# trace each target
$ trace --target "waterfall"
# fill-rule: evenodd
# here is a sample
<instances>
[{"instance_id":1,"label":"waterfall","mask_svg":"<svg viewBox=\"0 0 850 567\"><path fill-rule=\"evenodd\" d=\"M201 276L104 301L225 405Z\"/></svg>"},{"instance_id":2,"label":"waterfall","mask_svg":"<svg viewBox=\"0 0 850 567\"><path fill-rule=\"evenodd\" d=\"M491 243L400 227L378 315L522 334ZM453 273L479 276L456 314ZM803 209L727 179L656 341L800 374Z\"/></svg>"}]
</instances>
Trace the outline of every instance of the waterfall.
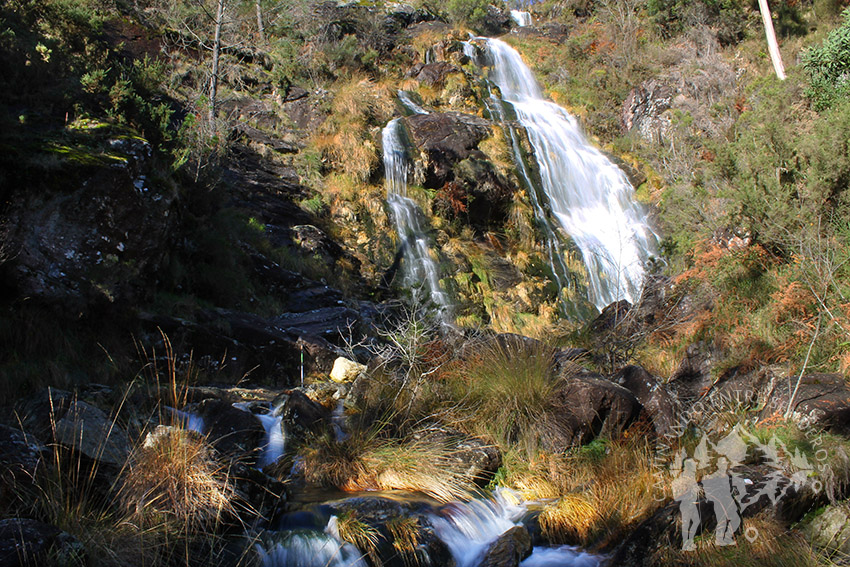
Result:
<instances>
[{"instance_id":1,"label":"waterfall","mask_svg":"<svg viewBox=\"0 0 850 567\"><path fill-rule=\"evenodd\" d=\"M403 90L398 90L397 95L402 105L409 109L409 110L415 114L429 114L429 112L413 101L410 96L409 93Z\"/></svg>"},{"instance_id":2,"label":"waterfall","mask_svg":"<svg viewBox=\"0 0 850 567\"><path fill-rule=\"evenodd\" d=\"M350 544L342 543L330 535L316 531L307 531L303 532L286 533L280 540L267 548L259 543L255 547L263 567L366 567L367 564L358 550Z\"/></svg>"},{"instance_id":3,"label":"waterfall","mask_svg":"<svg viewBox=\"0 0 850 567\"><path fill-rule=\"evenodd\" d=\"M418 285L423 287L443 318L448 318L450 304L448 296L440 286L438 265L431 256L431 252L426 233L427 223L422 212L416 203L407 196L407 178L409 168L400 119L396 118L390 121L383 130L382 137L387 198L405 259L404 285L416 291Z\"/></svg>"},{"instance_id":4,"label":"waterfall","mask_svg":"<svg viewBox=\"0 0 850 567\"><path fill-rule=\"evenodd\" d=\"M486 42L491 66L490 78L499 88L503 101L512 106L519 121L526 130L537 161L543 190L552 213L579 249L588 274L589 299L600 310L614 301L625 299L633 303L639 297L645 274L645 265L655 253L656 236L648 225L646 213L634 199L634 192L623 172L587 141L575 119L561 107L545 99L532 73L515 50L500 40L487 38Z\"/></svg>"},{"instance_id":5,"label":"waterfall","mask_svg":"<svg viewBox=\"0 0 850 567\"><path fill-rule=\"evenodd\" d=\"M469 502L453 502L442 507L428 518L435 532L448 546L455 560L457 567L474 567L479 564L490 545L502 534L516 525L520 525L519 521L527 511L526 505L516 493L507 489L497 489L491 498L474 500ZM526 567L597 567L603 558L581 552L571 546L561 546L556 548L535 547L530 556L520 564Z\"/></svg>"},{"instance_id":6,"label":"waterfall","mask_svg":"<svg viewBox=\"0 0 850 567\"><path fill-rule=\"evenodd\" d=\"M530 12L525 11L517 10L511 10L510 13L511 17L514 21L519 27L526 27L532 25L532 21Z\"/></svg>"},{"instance_id":7,"label":"waterfall","mask_svg":"<svg viewBox=\"0 0 850 567\"><path fill-rule=\"evenodd\" d=\"M260 458L258 460L258 466L261 469L275 462L283 455L285 448L285 436L282 427L282 417L279 412L274 410L267 414L259 414L256 416L261 422L266 432L266 439L264 444L261 448Z\"/></svg>"}]
</instances>

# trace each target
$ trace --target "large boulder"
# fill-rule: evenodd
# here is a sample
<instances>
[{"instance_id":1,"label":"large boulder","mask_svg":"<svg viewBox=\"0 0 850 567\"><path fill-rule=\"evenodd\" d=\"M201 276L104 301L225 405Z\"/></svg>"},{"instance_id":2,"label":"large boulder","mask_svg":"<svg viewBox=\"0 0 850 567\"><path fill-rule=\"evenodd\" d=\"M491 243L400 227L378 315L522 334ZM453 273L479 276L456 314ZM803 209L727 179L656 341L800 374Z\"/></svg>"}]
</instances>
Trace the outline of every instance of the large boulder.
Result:
<instances>
[{"instance_id":1,"label":"large boulder","mask_svg":"<svg viewBox=\"0 0 850 567\"><path fill-rule=\"evenodd\" d=\"M673 429L676 418L676 408L674 400L665 389L662 383L654 376L639 366L630 365L620 370L612 377L612 381L630 391L645 409L649 415L656 433L663 436L674 434Z\"/></svg>"},{"instance_id":2,"label":"large boulder","mask_svg":"<svg viewBox=\"0 0 850 567\"><path fill-rule=\"evenodd\" d=\"M33 437L16 428L0 425L0 506L4 506L10 501L17 497L22 488L31 484L46 455L46 447L40 443Z\"/></svg>"},{"instance_id":3,"label":"large boulder","mask_svg":"<svg viewBox=\"0 0 850 567\"><path fill-rule=\"evenodd\" d=\"M311 399L299 389L293 389L282 392L273 402L273 407L281 407L282 422L285 429L290 434L302 437L308 434L322 434L330 424L330 411Z\"/></svg>"},{"instance_id":4,"label":"large boulder","mask_svg":"<svg viewBox=\"0 0 850 567\"><path fill-rule=\"evenodd\" d=\"M846 502L839 504L831 505L825 508L822 512L803 524L802 530L806 537L815 547L833 552L838 552L843 556L850 556L850 508Z\"/></svg>"},{"instance_id":5,"label":"large boulder","mask_svg":"<svg viewBox=\"0 0 850 567\"><path fill-rule=\"evenodd\" d=\"M557 433L548 435L542 440L549 451L561 452L571 447L585 444L600 436L612 438L619 434L639 416L642 410L640 403L630 391L610 381L592 376L579 375L566 379L555 395L553 404L556 409L552 419L553 428Z\"/></svg>"},{"instance_id":6,"label":"large boulder","mask_svg":"<svg viewBox=\"0 0 850 567\"><path fill-rule=\"evenodd\" d=\"M129 456L131 447L129 437L124 429L112 418L102 410L88 403L78 400L73 400L67 411L55 424L55 441L63 445L74 448L89 459L118 467L124 466Z\"/></svg>"},{"instance_id":7,"label":"large boulder","mask_svg":"<svg viewBox=\"0 0 850 567\"><path fill-rule=\"evenodd\" d=\"M361 374L367 370L366 366L344 357L338 357L335 361L329 376L333 381L338 383L353 382Z\"/></svg>"}]
</instances>

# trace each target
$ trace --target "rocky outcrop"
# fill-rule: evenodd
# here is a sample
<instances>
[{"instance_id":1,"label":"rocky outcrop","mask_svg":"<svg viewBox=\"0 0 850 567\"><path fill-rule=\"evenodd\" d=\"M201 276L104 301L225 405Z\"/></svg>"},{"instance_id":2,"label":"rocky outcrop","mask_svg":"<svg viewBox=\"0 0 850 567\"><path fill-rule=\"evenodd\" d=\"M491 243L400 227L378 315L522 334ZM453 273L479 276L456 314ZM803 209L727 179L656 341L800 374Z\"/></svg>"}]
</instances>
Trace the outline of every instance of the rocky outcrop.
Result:
<instances>
[{"instance_id":1,"label":"rocky outcrop","mask_svg":"<svg viewBox=\"0 0 850 567\"><path fill-rule=\"evenodd\" d=\"M44 183L55 176L58 189L22 190L12 199L0 218L0 225L8 229L2 248L8 257L7 274L18 295L58 302L67 310L84 309L93 302L107 303L130 301L136 298L153 279L164 257L174 225L172 212L176 197L174 187L156 176L151 146L147 141L132 135L116 135L100 139L94 134L85 136L79 145L49 147L45 160L54 160L55 164L38 183ZM91 125L92 130L107 126Z\"/></svg>"},{"instance_id":2,"label":"rocky outcrop","mask_svg":"<svg viewBox=\"0 0 850 567\"><path fill-rule=\"evenodd\" d=\"M621 125L625 132L636 131L643 140L652 143L658 143L666 137L671 124L671 117L665 112L672 107L672 102L675 92L671 87L655 79L650 79L632 90L624 101L621 114Z\"/></svg>"},{"instance_id":3,"label":"rocky outcrop","mask_svg":"<svg viewBox=\"0 0 850 567\"><path fill-rule=\"evenodd\" d=\"M473 156L483 159L487 158L478 148L478 144L491 134L491 122L475 116L454 112L409 116L403 119L412 139L413 143L423 156L423 162L420 166L423 170L424 183L426 187L439 188L455 177L453 171L455 164Z\"/></svg>"},{"instance_id":4,"label":"rocky outcrop","mask_svg":"<svg viewBox=\"0 0 850 567\"><path fill-rule=\"evenodd\" d=\"M299 389L283 391L273 402L273 407L281 407L281 415L285 430L298 437L302 438L309 434L319 434L326 430L330 422L330 412L322 406L312 400Z\"/></svg>"}]
</instances>

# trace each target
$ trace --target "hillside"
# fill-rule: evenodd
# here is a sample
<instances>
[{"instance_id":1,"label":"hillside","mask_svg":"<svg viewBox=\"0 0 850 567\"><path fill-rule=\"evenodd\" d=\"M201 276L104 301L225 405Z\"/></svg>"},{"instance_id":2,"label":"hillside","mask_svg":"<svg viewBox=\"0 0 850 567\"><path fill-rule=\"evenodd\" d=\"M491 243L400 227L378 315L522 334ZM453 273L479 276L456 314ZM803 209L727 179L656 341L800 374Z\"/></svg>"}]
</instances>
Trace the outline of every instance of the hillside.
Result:
<instances>
[{"instance_id":1,"label":"hillside","mask_svg":"<svg viewBox=\"0 0 850 567\"><path fill-rule=\"evenodd\" d=\"M579 558L563 543L589 550L596 565L840 565L848 552L847 523L850 301L848 203L850 176L850 13L841 0L786 2L771 7L787 79L774 75L757 4L733 0L555 1L533 3L511 16L510 6L478 0L452 0L444 5L253 0L11 0L0 5L0 374L5 403L0 564L302 565L325 565L518 565L535 547L529 564L570 565ZM453 514L502 527L486 535L454 534ZM473 496L487 502L492 518L476 513ZM394 500L383 493L394 489L417 494ZM456 549L455 537L484 547Z\"/></svg>"}]
</instances>

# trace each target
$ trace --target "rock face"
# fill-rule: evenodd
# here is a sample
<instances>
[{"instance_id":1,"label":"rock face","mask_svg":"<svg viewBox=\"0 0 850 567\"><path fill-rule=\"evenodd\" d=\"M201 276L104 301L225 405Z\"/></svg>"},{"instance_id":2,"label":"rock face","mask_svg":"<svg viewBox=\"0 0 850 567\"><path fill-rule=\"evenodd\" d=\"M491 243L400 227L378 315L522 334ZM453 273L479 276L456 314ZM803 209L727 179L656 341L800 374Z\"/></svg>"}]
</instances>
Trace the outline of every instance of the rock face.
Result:
<instances>
[{"instance_id":1,"label":"rock face","mask_svg":"<svg viewBox=\"0 0 850 567\"><path fill-rule=\"evenodd\" d=\"M632 90L624 101L621 114L621 124L624 132L637 131L641 138L649 142L658 142L666 136L671 124L671 117L665 112L672 107L672 101L675 94L671 87L651 78Z\"/></svg>"},{"instance_id":2,"label":"rock face","mask_svg":"<svg viewBox=\"0 0 850 567\"><path fill-rule=\"evenodd\" d=\"M519 565L521 561L530 555L532 550L532 544L530 535L526 528L522 526L514 526L498 537L487 549L479 565L481 567L515 567Z\"/></svg>"},{"instance_id":3,"label":"rock face","mask_svg":"<svg viewBox=\"0 0 850 567\"><path fill-rule=\"evenodd\" d=\"M61 176L60 190L22 191L11 200L11 206L0 219L0 226L13 227L5 237L4 248L9 253L9 272L18 294L62 303L72 309L84 307L94 299L108 302L132 300L154 275L163 257L172 229L172 208L176 195L173 188L154 180L150 146L145 140L128 135L101 140L98 147L83 151L70 148L57 176Z\"/></svg>"},{"instance_id":4,"label":"rock face","mask_svg":"<svg viewBox=\"0 0 850 567\"><path fill-rule=\"evenodd\" d=\"M485 155L477 149L478 144L491 134L491 122L475 116L456 112L446 112L406 117L404 121L415 145L424 156L424 183L426 187L441 188L447 182L454 178L453 165L472 156L486 159Z\"/></svg>"},{"instance_id":5,"label":"rock face","mask_svg":"<svg viewBox=\"0 0 850 567\"><path fill-rule=\"evenodd\" d=\"M803 532L812 544L819 548L839 552L843 555L850 554L850 511L846 503L828 506L822 513L814 518L803 527Z\"/></svg>"},{"instance_id":6,"label":"rock face","mask_svg":"<svg viewBox=\"0 0 850 567\"><path fill-rule=\"evenodd\" d=\"M18 490L32 481L45 456L46 448L36 441L34 437L26 435L23 431L0 424L0 505L4 505L15 497Z\"/></svg>"},{"instance_id":7,"label":"rock face","mask_svg":"<svg viewBox=\"0 0 850 567\"><path fill-rule=\"evenodd\" d=\"M613 437L621 432L638 417L642 409L640 404L633 394L624 388L604 379L587 376L576 376L568 379L556 395L555 405L558 409L553 425L559 433L544 439L547 450L561 452L570 447L586 444L598 436Z\"/></svg>"},{"instance_id":8,"label":"rock face","mask_svg":"<svg viewBox=\"0 0 850 567\"><path fill-rule=\"evenodd\" d=\"M791 407L791 416L798 422L803 422L820 427L831 428L846 432L850 429L850 391L841 375L834 374L811 374L802 377ZM782 414L787 410L790 397L793 393L796 385L796 378L792 377L787 380L779 380L775 389L770 395L764 411L765 415Z\"/></svg>"}]
</instances>

